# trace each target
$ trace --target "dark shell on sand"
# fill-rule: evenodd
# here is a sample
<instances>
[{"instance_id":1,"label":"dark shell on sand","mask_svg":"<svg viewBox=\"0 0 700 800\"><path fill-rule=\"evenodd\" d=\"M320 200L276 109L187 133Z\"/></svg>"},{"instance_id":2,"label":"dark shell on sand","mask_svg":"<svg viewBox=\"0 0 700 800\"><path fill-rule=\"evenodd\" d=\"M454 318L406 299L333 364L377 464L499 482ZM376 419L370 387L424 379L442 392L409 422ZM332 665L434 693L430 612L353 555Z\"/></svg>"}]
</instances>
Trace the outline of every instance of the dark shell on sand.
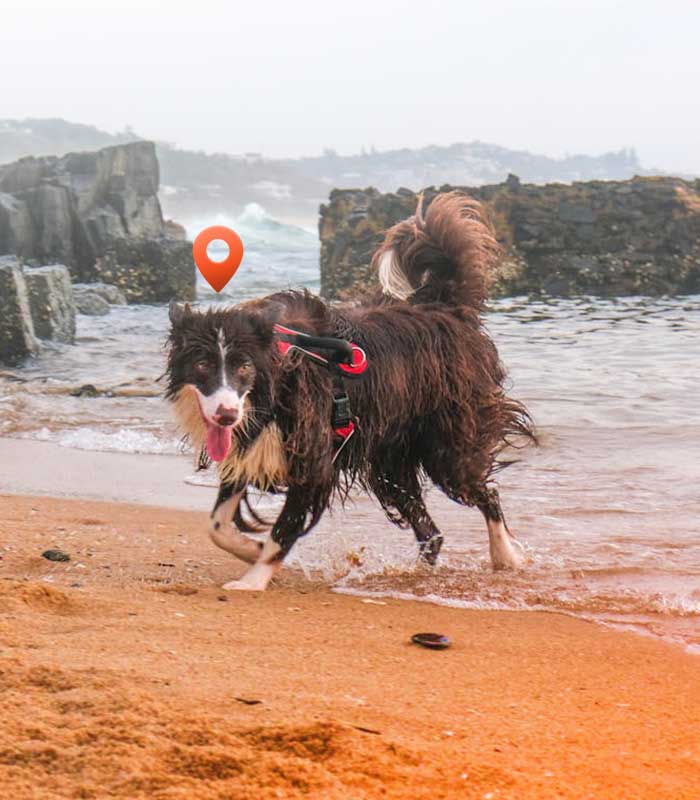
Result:
<instances>
[{"instance_id":1,"label":"dark shell on sand","mask_svg":"<svg viewBox=\"0 0 700 800\"><path fill-rule=\"evenodd\" d=\"M430 649L442 650L450 647L451 643L448 637L441 634L433 633L416 633L411 638L411 642Z\"/></svg>"},{"instance_id":2,"label":"dark shell on sand","mask_svg":"<svg viewBox=\"0 0 700 800\"><path fill-rule=\"evenodd\" d=\"M56 549L51 549L43 552L42 557L50 561L59 562L66 562L70 560L70 555L63 551Z\"/></svg>"}]
</instances>

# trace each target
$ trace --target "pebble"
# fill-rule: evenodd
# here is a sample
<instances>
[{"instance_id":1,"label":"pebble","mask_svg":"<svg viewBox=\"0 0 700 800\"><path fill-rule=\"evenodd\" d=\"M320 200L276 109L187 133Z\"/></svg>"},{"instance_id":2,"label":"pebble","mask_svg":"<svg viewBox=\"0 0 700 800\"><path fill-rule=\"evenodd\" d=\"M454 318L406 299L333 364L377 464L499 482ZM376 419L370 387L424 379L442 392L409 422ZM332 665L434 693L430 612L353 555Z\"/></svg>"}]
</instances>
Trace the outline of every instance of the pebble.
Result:
<instances>
[{"instance_id":1,"label":"pebble","mask_svg":"<svg viewBox=\"0 0 700 800\"><path fill-rule=\"evenodd\" d=\"M440 650L448 648L451 644L451 643L448 637L441 634L433 633L416 633L411 638L411 642L430 649L436 649Z\"/></svg>"},{"instance_id":2,"label":"pebble","mask_svg":"<svg viewBox=\"0 0 700 800\"><path fill-rule=\"evenodd\" d=\"M70 561L70 555L62 550L56 549L50 549L42 552L42 557L50 561L57 562L65 562Z\"/></svg>"}]
</instances>

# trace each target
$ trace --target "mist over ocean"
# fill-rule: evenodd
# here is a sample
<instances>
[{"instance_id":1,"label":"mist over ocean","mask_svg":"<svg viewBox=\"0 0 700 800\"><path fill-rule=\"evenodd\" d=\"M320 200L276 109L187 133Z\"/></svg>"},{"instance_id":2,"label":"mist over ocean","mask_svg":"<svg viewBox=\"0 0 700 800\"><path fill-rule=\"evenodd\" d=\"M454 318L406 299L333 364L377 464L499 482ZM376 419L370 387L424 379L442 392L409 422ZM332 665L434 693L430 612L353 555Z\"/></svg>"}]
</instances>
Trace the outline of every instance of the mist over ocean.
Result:
<instances>
[{"instance_id":1,"label":"mist over ocean","mask_svg":"<svg viewBox=\"0 0 700 800\"><path fill-rule=\"evenodd\" d=\"M700 422L697 399L700 394L700 296L671 299L626 298L535 301L519 298L494 301L486 322L510 374L511 392L530 407L541 432L542 445L499 476L508 521L525 545L530 566L518 576L490 572L487 536L479 514L447 502L436 489L429 492L428 503L446 536L445 556L436 572L417 567L414 537L387 524L374 502L360 496L343 512L338 508L293 551L292 564L345 590L411 596L468 607L558 610L670 638L700 651L700 496ZM157 380L163 371L167 308L160 306L117 306L105 317L79 316L76 347L48 343L37 359L15 373L19 381L0 376L0 435L51 441L67 448L178 455L179 442ZM211 224L227 224L239 232L246 246L242 267L219 298L200 281L199 302L234 302L294 286L319 291L317 232L275 221L261 206L251 204L238 216L191 220L188 237ZM108 393L91 399L70 394L85 383ZM274 504L263 498L261 505L269 514Z\"/></svg>"}]
</instances>

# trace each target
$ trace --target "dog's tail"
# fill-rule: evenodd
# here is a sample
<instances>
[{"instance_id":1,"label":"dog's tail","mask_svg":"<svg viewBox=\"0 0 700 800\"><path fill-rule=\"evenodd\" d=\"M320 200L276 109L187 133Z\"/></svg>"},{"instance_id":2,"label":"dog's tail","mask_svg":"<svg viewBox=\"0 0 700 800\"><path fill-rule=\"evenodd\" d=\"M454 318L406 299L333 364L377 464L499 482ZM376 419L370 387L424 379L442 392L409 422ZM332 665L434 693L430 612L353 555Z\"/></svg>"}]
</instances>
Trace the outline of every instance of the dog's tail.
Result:
<instances>
[{"instance_id":1,"label":"dog's tail","mask_svg":"<svg viewBox=\"0 0 700 800\"><path fill-rule=\"evenodd\" d=\"M419 201L415 215L388 230L383 243L374 256L373 263L379 274L379 279L385 294L411 302L442 302L468 306L477 309L482 307L487 297L493 266L500 250L492 229L485 220L479 202L459 191L438 194L423 215L423 196Z\"/></svg>"}]
</instances>

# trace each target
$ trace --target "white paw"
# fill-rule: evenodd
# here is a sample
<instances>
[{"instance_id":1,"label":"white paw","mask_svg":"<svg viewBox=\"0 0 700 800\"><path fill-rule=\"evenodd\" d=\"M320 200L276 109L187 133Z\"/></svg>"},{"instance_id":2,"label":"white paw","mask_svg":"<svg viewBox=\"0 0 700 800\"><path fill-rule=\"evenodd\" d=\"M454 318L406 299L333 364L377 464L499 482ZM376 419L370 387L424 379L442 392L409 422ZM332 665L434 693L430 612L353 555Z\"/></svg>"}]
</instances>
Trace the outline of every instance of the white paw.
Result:
<instances>
[{"instance_id":1,"label":"white paw","mask_svg":"<svg viewBox=\"0 0 700 800\"><path fill-rule=\"evenodd\" d=\"M509 533L502 522L492 521L488 522L490 552L492 567L495 571L502 570L517 570L523 568L525 564L525 555L523 545Z\"/></svg>"},{"instance_id":2,"label":"white paw","mask_svg":"<svg viewBox=\"0 0 700 800\"><path fill-rule=\"evenodd\" d=\"M227 591L264 591L267 586L256 585L241 579L239 580L231 581L224 584L221 588Z\"/></svg>"},{"instance_id":3,"label":"white paw","mask_svg":"<svg viewBox=\"0 0 700 800\"><path fill-rule=\"evenodd\" d=\"M501 550L497 553L491 552L492 564L493 571L508 570L517 570L523 568L525 564L525 558L522 549L522 545L518 544L520 551L510 547L507 551Z\"/></svg>"},{"instance_id":4,"label":"white paw","mask_svg":"<svg viewBox=\"0 0 700 800\"><path fill-rule=\"evenodd\" d=\"M224 590L243 591L264 591L277 570L279 565L272 565L261 562L256 562L239 580L228 582L222 587Z\"/></svg>"}]
</instances>

